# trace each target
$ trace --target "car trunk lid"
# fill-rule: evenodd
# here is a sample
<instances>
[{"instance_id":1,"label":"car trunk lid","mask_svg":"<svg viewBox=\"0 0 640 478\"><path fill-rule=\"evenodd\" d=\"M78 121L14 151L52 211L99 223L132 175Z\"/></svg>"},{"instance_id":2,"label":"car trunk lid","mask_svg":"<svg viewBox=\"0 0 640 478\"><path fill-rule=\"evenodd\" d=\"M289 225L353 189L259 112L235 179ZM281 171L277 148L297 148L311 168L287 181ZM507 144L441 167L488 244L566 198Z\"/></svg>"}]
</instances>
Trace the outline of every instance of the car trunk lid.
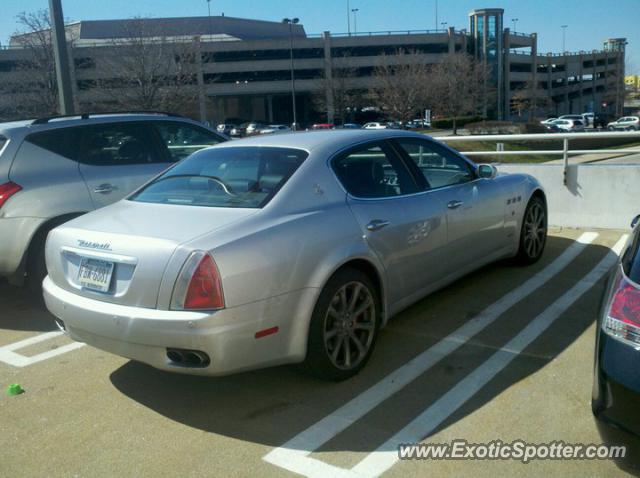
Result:
<instances>
[{"instance_id":1,"label":"car trunk lid","mask_svg":"<svg viewBox=\"0 0 640 478\"><path fill-rule=\"evenodd\" d=\"M153 308L157 306L159 290L165 269L178 247L182 244L193 240L204 234L216 231L256 213L256 209L214 208L144 203L123 201L78 218L56 229L49 235L47 249L47 265L51 279L59 286L74 293L102 301L137 307Z\"/></svg>"}]
</instances>

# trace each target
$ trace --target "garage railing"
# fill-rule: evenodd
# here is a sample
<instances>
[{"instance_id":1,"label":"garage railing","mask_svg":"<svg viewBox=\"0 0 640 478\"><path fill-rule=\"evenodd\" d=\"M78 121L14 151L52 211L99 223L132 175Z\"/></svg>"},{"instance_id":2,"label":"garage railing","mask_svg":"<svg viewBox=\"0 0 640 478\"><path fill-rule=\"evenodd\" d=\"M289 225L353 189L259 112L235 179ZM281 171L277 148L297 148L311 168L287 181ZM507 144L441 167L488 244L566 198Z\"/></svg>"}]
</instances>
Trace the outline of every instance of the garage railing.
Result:
<instances>
[{"instance_id":1,"label":"garage railing","mask_svg":"<svg viewBox=\"0 0 640 478\"><path fill-rule=\"evenodd\" d=\"M640 131L624 132L607 132L554 133L532 134L477 135L463 136L449 136L437 137L438 141L459 143L463 142L486 141L496 142L496 151L461 151L462 154L469 156L515 156L538 155L561 156L564 162L564 184L567 185L567 174L570 156L589 154L640 154L640 147L635 148L605 149L570 149L570 141L577 139L591 139L618 138L637 139L640 143ZM562 149L554 150L504 150L504 143L509 142L536 141L557 141L562 140Z\"/></svg>"}]
</instances>

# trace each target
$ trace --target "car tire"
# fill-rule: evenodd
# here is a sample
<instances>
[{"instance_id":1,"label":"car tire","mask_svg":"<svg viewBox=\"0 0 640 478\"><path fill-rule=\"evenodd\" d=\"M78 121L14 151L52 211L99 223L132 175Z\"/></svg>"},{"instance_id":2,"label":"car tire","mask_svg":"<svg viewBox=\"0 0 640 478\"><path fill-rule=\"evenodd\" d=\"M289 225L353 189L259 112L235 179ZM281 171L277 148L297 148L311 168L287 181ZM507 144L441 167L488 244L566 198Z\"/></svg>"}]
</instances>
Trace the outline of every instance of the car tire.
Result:
<instances>
[{"instance_id":1,"label":"car tire","mask_svg":"<svg viewBox=\"0 0 640 478\"><path fill-rule=\"evenodd\" d=\"M542 255L546 244L547 234L547 210L545 202L540 196L533 196L528 203L523 216L519 242L519 246L516 258L516 262L521 265L531 265L538 261Z\"/></svg>"},{"instance_id":2,"label":"car tire","mask_svg":"<svg viewBox=\"0 0 640 478\"><path fill-rule=\"evenodd\" d=\"M361 271L353 268L345 268L337 272L327 283L320 294L312 315L309 329L307 354L304 365L310 373L321 379L335 381L345 380L355 375L365 366L373 351L379 330L381 311L381 305L379 292L370 277Z\"/></svg>"},{"instance_id":3,"label":"car tire","mask_svg":"<svg viewBox=\"0 0 640 478\"><path fill-rule=\"evenodd\" d=\"M45 230L37 232L31 243L27 257L26 272L26 280L25 284L28 290L36 297L42 299L42 283L47 274L45 258L45 245L47 236L50 229Z\"/></svg>"},{"instance_id":4,"label":"car tire","mask_svg":"<svg viewBox=\"0 0 640 478\"><path fill-rule=\"evenodd\" d=\"M25 286L38 297L42 299L42 283L48 272L46 267L45 252L46 239L50 231L59 226L79 216L81 214L73 214L53 219L38 230L31 241L27 255L26 270L26 277Z\"/></svg>"}]
</instances>

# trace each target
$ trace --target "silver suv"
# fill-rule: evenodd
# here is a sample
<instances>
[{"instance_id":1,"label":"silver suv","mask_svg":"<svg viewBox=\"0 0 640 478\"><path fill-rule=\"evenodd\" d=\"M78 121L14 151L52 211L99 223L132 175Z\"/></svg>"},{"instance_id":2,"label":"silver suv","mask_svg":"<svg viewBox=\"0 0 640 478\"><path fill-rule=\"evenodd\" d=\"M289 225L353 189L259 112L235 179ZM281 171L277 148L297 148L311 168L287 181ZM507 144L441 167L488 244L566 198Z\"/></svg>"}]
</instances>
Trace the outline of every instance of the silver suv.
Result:
<instances>
[{"instance_id":1,"label":"silver suv","mask_svg":"<svg viewBox=\"0 0 640 478\"><path fill-rule=\"evenodd\" d=\"M46 273L44 261L44 244L49 230L75 217L117 201L171 165L195 151L225 140L222 136L194 121L181 117L160 113L119 113L47 118L0 124L0 277L5 277L17 285L23 285L25 278L38 289Z\"/></svg>"}]
</instances>

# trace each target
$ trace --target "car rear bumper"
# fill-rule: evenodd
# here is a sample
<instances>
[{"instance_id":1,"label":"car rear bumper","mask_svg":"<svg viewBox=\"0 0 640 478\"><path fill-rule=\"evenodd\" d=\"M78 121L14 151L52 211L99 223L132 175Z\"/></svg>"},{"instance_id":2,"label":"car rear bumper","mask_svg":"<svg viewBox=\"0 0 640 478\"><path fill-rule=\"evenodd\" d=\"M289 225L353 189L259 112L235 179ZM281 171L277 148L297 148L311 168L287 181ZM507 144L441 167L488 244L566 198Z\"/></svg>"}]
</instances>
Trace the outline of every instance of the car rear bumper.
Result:
<instances>
[{"instance_id":1,"label":"car rear bumper","mask_svg":"<svg viewBox=\"0 0 640 478\"><path fill-rule=\"evenodd\" d=\"M23 259L33 236L40 226L45 220L41 218L25 217L18 218L0 218L0 276L5 277L12 276L20 272Z\"/></svg>"},{"instance_id":2,"label":"car rear bumper","mask_svg":"<svg viewBox=\"0 0 640 478\"><path fill-rule=\"evenodd\" d=\"M67 333L73 339L106 351L148 364L159 369L175 372L210 376L222 375L279 364L303 361L306 353L308 322L319 291L311 288L303 289L260 301L210 313L160 310L119 305L82 297L58 287L48 276L43 283L45 303L53 315L63 321ZM210 363L207 367L195 368L176 365L167 358L167 348L203 351L210 357ZM277 333L256 339L257 332L278 327Z\"/></svg>"},{"instance_id":3,"label":"car rear bumper","mask_svg":"<svg viewBox=\"0 0 640 478\"><path fill-rule=\"evenodd\" d=\"M601 379L601 383L605 388L610 400L606 408L598 408L594 402L593 412L599 434L605 444L611 446L624 446L626 450L625 457L614 460L620 468L637 473L640 472L640 435L634 430L628 430L626 422L619 417L637 413L637 408L640 404L639 395L623 386L607 378Z\"/></svg>"},{"instance_id":4,"label":"car rear bumper","mask_svg":"<svg viewBox=\"0 0 640 478\"><path fill-rule=\"evenodd\" d=\"M613 446L626 446L626 456L622 459L616 459L616 464L622 468L628 470L640 471L640 417L638 413L640 406L640 375L637 370L640 362L640 353L629 346L605 334L601 329L599 325L594 375L594 386L592 404L592 409L600 436L605 444Z\"/></svg>"}]
</instances>

